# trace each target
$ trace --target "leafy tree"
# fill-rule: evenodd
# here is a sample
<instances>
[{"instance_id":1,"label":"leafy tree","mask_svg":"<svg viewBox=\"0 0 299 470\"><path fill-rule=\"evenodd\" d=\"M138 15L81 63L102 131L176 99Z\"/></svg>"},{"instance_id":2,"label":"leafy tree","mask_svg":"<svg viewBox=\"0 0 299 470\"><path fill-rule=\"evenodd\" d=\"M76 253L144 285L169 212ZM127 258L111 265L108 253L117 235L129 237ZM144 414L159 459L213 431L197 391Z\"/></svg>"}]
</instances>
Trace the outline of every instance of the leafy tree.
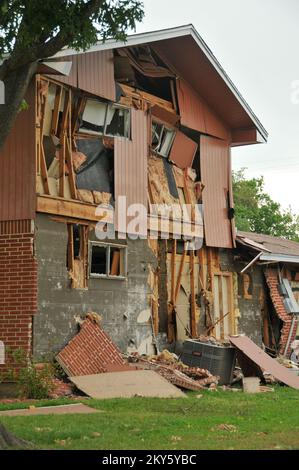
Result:
<instances>
[{"instance_id":1,"label":"leafy tree","mask_svg":"<svg viewBox=\"0 0 299 470\"><path fill-rule=\"evenodd\" d=\"M242 231L249 231L287 238L292 240L299 241L299 216L295 216L290 209L286 210L282 210L280 204L272 200L270 196L264 190L264 181L263 177L248 179L245 178L245 168L233 173L233 187L235 207L235 216L237 228Z\"/></svg>"},{"instance_id":2,"label":"leafy tree","mask_svg":"<svg viewBox=\"0 0 299 470\"><path fill-rule=\"evenodd\" d=\"M127 29L134 29L137 22L142 20L144 14L142 1L136 0L0 0L0 80L4 82L5 88L5 104L0 106L0 149L1 149L16 117L24 98L29 83L37 69L38 61L52 56L65 47L71 47L77 50L85 50L100 39L104 40L108 37L124 41Z\"/></svg>"}]
</instances>

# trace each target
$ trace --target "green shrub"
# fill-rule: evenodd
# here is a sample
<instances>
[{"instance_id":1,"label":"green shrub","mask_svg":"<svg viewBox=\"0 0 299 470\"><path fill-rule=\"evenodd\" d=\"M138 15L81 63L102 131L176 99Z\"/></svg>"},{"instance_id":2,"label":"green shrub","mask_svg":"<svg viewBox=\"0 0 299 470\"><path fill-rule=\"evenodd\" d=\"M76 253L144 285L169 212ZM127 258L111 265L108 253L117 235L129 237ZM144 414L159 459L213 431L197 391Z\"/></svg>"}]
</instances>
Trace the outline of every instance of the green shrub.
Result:
<instances>
[{"instance_id":1,"label":"green shrub","mask_svg":"<svg viewBox=\"0 0 299 470\"><path fill-rule=\"evenodd\" d=\"M53 371L52 366L46 365L41 369L37 369L34 364L30 364L26 367L21 369L19 372L17 380L17 384L19 391L21 397L31 399L39 399L48 398L50 393L53 391Z\"/></svg>"},{"instance_id":2,"label":"green shrub","mask_svg":"<svg viewBox=\"0 0 299 470\"><path fill-rule=\"evenodd\" d=\"M41 399L48 398L50 393L54 390L54 385L53 381L54 375L54 371L53 366L46 364L41 367L37 367L27 355L25 351L21 349L9 349L8 354L10 366L0 377L0 381L8 381L15 382L19 393L20 397L28 399Z\"/></svg>"}]
</instances>

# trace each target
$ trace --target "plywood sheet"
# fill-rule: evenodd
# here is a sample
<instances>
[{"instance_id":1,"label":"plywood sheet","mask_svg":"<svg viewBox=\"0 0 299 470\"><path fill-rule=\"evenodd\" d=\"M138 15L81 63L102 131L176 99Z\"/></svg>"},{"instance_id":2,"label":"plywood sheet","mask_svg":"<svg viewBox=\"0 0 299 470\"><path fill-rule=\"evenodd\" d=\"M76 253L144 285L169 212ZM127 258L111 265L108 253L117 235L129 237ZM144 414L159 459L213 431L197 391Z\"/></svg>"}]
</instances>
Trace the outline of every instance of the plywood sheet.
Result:
<instances>
[{"instance_id":1,"label":"plywood sheet","mask_svg":"<svg viewBox=\"0 0 299 470\"><path fill-rule=\"evenodd\" d=\"M139 371L134 371L116 372L92 375L72 377L70 379L78 388L90 397L98 399L121 398L128 398L136 396L149 397L172 398L178 398L185 397L185 394L154 371L148 370L141 370Z\"/></svg>"},{"instance_id":2,"label":"plywood sheet","mask_svg":"<svg viewBox=\"0 0 299 470\"><path fill-rule=\"evenodd\" d=\"M250 362L259 367L262 371L266 371L272 375L278 380L283 383L291 387L299 390L299 376L297 376L283 365L279 364L277 360L273 359L260 348L251 340L245 336L230 336L229 338L231 343L237 348L238 352L242 352L242 361L240 364L243 370L243 361L246 360L250 363ZM240 360L239 355L237 360L241 361Z\"/></svg>"}]
</instances>

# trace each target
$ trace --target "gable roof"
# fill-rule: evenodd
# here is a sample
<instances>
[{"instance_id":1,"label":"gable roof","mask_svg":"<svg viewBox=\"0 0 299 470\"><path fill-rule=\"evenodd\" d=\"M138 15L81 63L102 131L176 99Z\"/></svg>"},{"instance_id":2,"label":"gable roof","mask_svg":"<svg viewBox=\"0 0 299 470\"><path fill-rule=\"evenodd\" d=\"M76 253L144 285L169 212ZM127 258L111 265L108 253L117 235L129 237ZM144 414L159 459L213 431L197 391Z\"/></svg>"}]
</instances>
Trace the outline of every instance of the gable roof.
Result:
<instances>
[{"instance_id":1,"label":"gable roof","mask_svg":"<svg viewBox=\"0 0 299 470\"><path fill-rule=\"evenodd\" d=\"M131 35L123 42L111 39L104 42L99 42L85 52L71 49L65 49L59 52L55 57L65 57L73 55L98 51L149 44L154 46L169 54L178 74L186 77L196 91L204 96L207 102L232 129L243 130L253 129L257 131L256 142L267 142L268 133L222 67L205 42L201 37L192 24L182 26L150 32ZM189 53L177 54L178 50L186 51L187 46Z\"/></svg>"}]
</instances>

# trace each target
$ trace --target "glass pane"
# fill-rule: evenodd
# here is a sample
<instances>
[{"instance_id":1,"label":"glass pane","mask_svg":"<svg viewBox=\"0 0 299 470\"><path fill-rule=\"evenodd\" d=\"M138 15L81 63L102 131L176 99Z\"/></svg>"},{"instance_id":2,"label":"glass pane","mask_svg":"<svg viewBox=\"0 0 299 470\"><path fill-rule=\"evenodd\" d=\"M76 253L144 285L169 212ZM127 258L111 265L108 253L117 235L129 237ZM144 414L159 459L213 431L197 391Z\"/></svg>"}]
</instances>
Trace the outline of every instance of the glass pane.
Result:
<instances>
[{"instance_id":1,"label":"glass pane","mask_svg":"<svg viewBox=\"0 0 299 470\"><path fill-rule=\"evenodd\" d=\"M159 154L163 156L168 157L173 139L174 133L174 131L164 128L161 145L160 147Z\"/></svg>"},{"instance_id":2,"label":"glass pane","mask_svg":"<svg viewBox=\"0 0 299 470\"><path fill-rule=\"evenodd\" d=\"M163 125L155 122L153 122L152 125L152 146L153 150L158 151L160 143L161 135L163 129Z\"/></svg>"}]
</instances>

